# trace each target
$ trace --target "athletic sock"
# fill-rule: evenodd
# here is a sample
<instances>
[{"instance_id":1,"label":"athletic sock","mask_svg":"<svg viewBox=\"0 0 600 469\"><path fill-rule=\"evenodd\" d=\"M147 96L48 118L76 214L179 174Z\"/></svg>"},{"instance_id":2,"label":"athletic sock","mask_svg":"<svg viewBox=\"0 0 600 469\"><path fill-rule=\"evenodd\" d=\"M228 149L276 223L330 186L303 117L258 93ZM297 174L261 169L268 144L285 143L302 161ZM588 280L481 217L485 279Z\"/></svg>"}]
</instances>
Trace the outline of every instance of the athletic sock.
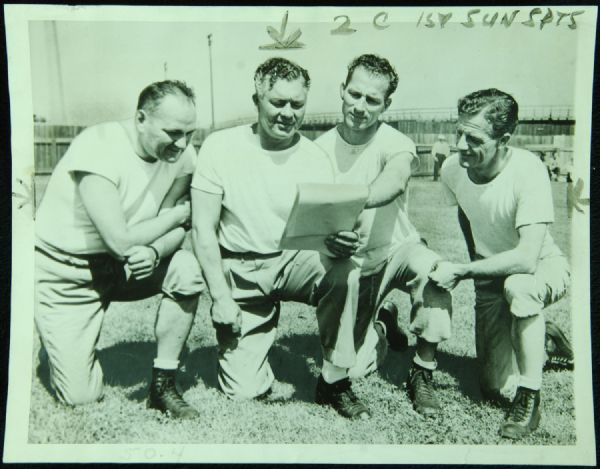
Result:
<instances>
[{"instance_id":1,"label":"athletic sock","mask_svg":"<svg viewBox=\"0 0 600 469\"><path fill-rule=\"evenodd\" d=\"M348 369L341 367L335 365L327 360L323 359L323 365L321 374L325 382L329 384L336 382L348 377Z\"/></svg>"},{"instance_id":2,"label":"athletic sock","mask_svg":"<svg viewBox=\"0 0 600 469\"><path fill-rule=\"evenodd\" d=\"M173 360L167 359L155 358L153 364L154 368L165 370L173 370L177 369L179 364L179 360Z\"/></svg>"},{"instance_id":3,"label":"athletic sock","mask_svg":"<svg viewBox=\"0 0 600 469\"><path fill-rule=\"evenodd\" d=\"M518 386L526 388L531 390L538 391L540 390L541 386L541 379L534 379L526 377L521 375L522 376L519 376Z\"/></svg>"},{"instance_id":4,"label":"athletic sock","mask_svg":"<svg viewBox=\"0 0 600 469\"><path fill-rule=\"evenodd\" d=\"M432 361L426 361L422 360L418 353L416 352L414 357L413 359L413 363L422 368L433 371L436 370L437 366L437 362L435 359Z\"/></svg>"}]
</instances>

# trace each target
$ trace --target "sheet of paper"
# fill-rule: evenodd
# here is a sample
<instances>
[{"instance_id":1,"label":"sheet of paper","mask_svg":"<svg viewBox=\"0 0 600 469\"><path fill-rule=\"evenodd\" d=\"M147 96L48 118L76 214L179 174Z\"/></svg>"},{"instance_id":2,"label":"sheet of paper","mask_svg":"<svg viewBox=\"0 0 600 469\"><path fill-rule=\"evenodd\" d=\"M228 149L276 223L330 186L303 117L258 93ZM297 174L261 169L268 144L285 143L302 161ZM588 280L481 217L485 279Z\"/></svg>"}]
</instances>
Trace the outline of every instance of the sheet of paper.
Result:
<instances>
[{"instance_id":1,"label":"sheet of paper","mask_svg":"<svg viewBox=\"0 0 600 469\"><path fill-rule=\"evenodd\" d=\"M367 186L361 185L339 184L299 184L296 198L280 243L280 249L311 250L316 250L326 254L330 254L324 244L325 237L333 233L352 230L360 213L364 207L368 193Z\"/></svg>"}]
</instances>

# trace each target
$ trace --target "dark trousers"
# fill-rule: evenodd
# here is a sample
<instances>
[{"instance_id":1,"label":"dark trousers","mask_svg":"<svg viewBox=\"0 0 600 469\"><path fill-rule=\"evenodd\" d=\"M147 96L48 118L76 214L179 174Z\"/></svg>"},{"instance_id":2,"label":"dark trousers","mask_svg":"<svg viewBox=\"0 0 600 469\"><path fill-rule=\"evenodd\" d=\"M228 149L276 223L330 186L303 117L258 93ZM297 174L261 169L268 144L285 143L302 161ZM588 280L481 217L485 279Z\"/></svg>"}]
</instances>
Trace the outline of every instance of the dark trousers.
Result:
<instances>
[{"instance_id":1,"label":"dark trousers","mask_svg":"<svg viewBox=\"0 0 600 469\"><path fill-rule=\"evenodd\" d=\"M436 154L436 161L434 161L433 180L437 181L439 177L439 173L442 165L446 158L446 156L441 154Z\"/></svg>"}]
</instances>

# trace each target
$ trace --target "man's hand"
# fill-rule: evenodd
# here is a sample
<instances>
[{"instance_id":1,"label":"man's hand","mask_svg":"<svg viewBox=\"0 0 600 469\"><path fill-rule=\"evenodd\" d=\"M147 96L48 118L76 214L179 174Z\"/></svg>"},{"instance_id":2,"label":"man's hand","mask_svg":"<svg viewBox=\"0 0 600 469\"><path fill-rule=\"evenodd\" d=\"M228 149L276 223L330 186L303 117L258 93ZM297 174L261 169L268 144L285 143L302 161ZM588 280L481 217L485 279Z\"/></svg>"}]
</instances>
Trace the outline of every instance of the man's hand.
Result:
<instances>
[{"instance_id":1,"label":"man's hand","mask_svg":"<svg viewBox=\"0 0 600 469\"><path fill-rule=\"evenodd\" d=\"M217 334L218 342L226 348L236 348L238 338L241 334L241 324L242 318L240 309L236 302L232 299L226 299L228 300L213 301L211 312L212 320Z\"/></svg>"},{"instance_id":2,"label":"man's hand","mask_svg":"<svg viewBox=\"0 0 600 469\"><path fill-rule=\"evenodd\" d=\"M230 326L233 333L237 335L241 334L241 311L236 302L232 299L228 299L224 300L213 301L211 309L211 314L213 322L217 324Z\"/></svg>"},{"instance_id":3,"label":"man's hand","mask_svg":"<svg viewBox=\"0 0 600 469\"><path fill-rule=\"evenodd\" d=\"M325 244L328 250L337 258L349 258L356 252L359 247L359 237L357 233L353 231L342 231L329 235L325 240Z\"/></svg>"},{"instance_id":4,"label":"man's hand","mask_svg":"<svg viewBox=\"0 0 600 469\"><path fill-rule=\"evenodd\" d=\"M176 218L179 225L189 224L191 220L191 207L189 201L184 201L176 205L171 209L175 215Z\"/></svg>"},{"instance_id":5,"label":"man's hand","mask_svg":"<svg viewBox=\"0 0 600 469\"><path fill-rule=\"evenodd\" d=\"M147 246L133 246L124 253L127 267L131 270L133 276L137 281L148 277L153 274L157 259L155 251L151 248Z\"/></svg>"},{"instance_id":6,"label":"man's hand","mask_svg":"<svg viewBox=\"0 0 600 469\"><path fill-rule=\"evenodd\" d=\"M175 203L175 205L181 205L186 203L187 202L189 203L191 199L191 198L189 193L186 193L178 199L177 200Z\"/></svg>"},{"instance_id":7,"label":"man's hand","mask_svg":"<svg viewBox=\"0 0 600 469\"><path fill-rule=\"evenodd\" d=\"M429 277L437 286L448 291L454 289L457 284L461 279L461 270L459 265L445 261L439 263L434 271L430 272Z\"/></svg>"}]
</instances>

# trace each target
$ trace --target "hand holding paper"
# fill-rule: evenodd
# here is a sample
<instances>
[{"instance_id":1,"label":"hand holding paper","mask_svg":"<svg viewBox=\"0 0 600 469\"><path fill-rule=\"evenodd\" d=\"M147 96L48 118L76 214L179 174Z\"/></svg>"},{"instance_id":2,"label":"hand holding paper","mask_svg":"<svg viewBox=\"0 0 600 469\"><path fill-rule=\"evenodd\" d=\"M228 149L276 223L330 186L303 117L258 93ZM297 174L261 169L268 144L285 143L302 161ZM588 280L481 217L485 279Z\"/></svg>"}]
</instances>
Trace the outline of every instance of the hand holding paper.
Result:
<instances>
[{"instance_id":1,"label":"hand holding paper","mask_svg":"<svg viewBox=\"0 0 600 469\"><path fill-rule=\"evenodd\" d=\"M366 185L331 184L299 184L296 198L280 243L280 249L311 250L319 251L330 256L347 257L356 251L358 238L352 231L359 215L363 209L368 195L368 189Z\"/></svg>"},{"instance_id":2,"label":"hand holding paper","mask_svg":"<svg viewBox=\"0 0 600 469\"><path fill-rule=\"evenodd\" d=\"M359 247L359 237L357 233L353 231L340 231L340 232L330 235L325 240L325 245L331 254L332 254L339 258L347 258L353 255Z\"/></svg>"}]
</instances>

